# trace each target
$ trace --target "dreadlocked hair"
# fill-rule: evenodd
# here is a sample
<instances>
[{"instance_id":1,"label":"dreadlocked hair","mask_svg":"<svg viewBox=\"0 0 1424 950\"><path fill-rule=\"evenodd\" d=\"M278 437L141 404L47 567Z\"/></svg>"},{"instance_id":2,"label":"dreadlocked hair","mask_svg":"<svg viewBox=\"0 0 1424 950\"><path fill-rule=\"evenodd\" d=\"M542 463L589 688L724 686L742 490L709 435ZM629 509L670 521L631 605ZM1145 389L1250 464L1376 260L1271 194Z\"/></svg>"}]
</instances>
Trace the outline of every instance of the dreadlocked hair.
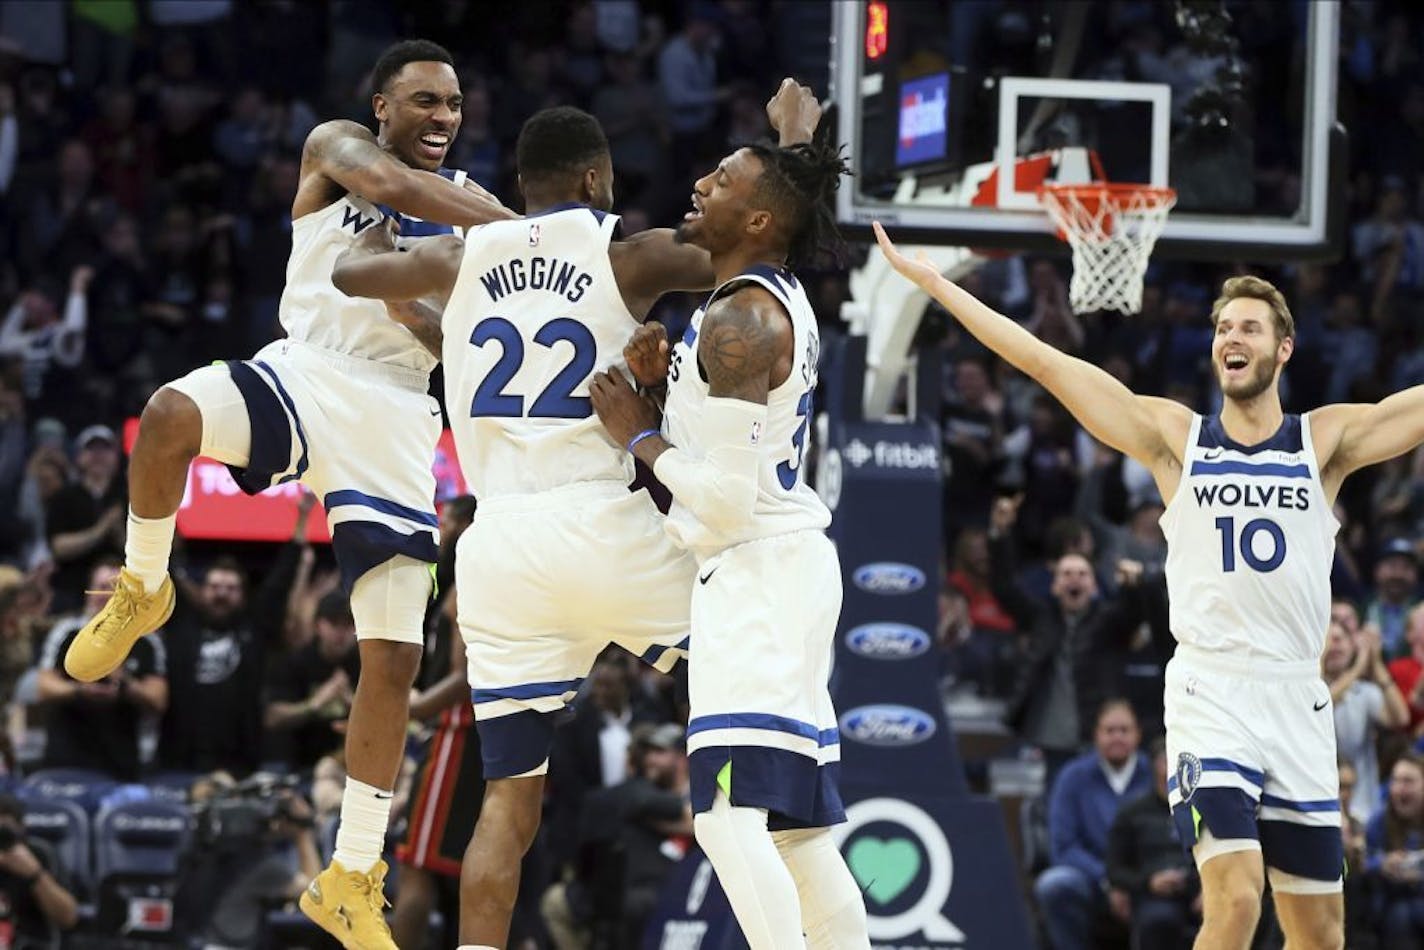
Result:
<instances>
[{"instance_id":1,"label":"dreadlocked hair","mask_svg":"<svg viewBox=\"0 0 1424 950\"><path fill-rule=\"evenodd\" d=\"M774 216L786 222L787 262L791 268L843 263L845 247L835 221L834 198L842 176L851 174L843 153L844 145L832 145L828 136L822 135L810 142L784 146L761 143L747 146L763 163L763 171L757 185L756 198L766 203Z\"/></svg>"}]
</instances>

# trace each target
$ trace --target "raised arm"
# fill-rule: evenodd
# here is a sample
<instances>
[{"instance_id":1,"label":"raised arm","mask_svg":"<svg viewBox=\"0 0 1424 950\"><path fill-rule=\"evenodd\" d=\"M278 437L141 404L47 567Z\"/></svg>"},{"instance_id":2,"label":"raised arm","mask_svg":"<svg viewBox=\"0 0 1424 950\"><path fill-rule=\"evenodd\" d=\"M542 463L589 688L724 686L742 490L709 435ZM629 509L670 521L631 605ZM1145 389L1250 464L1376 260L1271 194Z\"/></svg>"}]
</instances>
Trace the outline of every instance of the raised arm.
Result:
<instances>
[{"instance_id":1,"label":"raised arm","mask_svg":"<svg viewBox=\"0 0 1424 950\"><path fill-rule=\"evenodd\" d=\"M1175 487L1175 476L1170 474L1180 468L1179 454L1190 424L1190 410L1174 401L1135 395L1108 373L1089 363L1052 348L1011 319L996 312L944 277L928 261L913 261L900 254L877 221L873 227L882 250L893 267L936 299L981 343L1046 388L1095 438L1141 462L1154 473L1166 499Z\"/></svg>"},{"instance_id":2,"label":"raised arm","mask_svg":"<svg viewBox=\"0 0 1424 950\"><path fill-rule=\"evenodd\" d=\"M344 190L401 213L444 224L468 227L517 216L479 186L461 187L435 173L409 167L381 148L372 132L363 126L348 120L333 120L317 126L307 137L302 156L302 178L292 210L295 219L331 203L330 188L311 183L315 177L331 182Z\"/></svg>"},{"instance_id":3,"label":"raised arm","mask_svg":"<svg viewBox=\"0 0 1424 950\"><path fill-rule=\"evenodd\" d=\"M1333 500L1344 478L1360 468L1390 459L1410 451L1424 442L1424 386L1415 386L1393 394L1374 404L1336 404L1323 407L1309 414L1312 436L1323 481L1329 497Z\"/></svg>"},{"instance_id":4,"label":"raised arm","mask_svg":"<svg viewBox=\"0 0 1424 950\"><path fill-rule=\"evenodd\" d=\"M677 242L674 230L663 228L642 231L624 240L612 243L609 248L609 257L620 292L630 313L642 321L659 297L668 292L710 290L715 284L715 275L708 253L699 247Z\"/></svg>"}]
</instances>

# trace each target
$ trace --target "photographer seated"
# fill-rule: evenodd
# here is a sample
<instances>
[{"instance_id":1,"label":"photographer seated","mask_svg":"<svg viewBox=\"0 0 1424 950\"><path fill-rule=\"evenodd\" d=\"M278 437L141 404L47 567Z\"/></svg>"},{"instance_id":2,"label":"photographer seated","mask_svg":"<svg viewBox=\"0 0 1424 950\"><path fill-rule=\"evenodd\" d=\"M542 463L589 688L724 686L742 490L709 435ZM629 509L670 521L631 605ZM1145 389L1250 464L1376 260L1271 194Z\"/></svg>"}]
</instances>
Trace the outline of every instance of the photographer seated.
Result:
<instances>
[{"instance_id":1,"label":"photographer seated","mask_svg":"<svg viewBox=\"0 0 1424 950\"><path fill-rule=\"evenodd\" d=\"M79 918L77 901L66 886L68 874L49 843L39 840L27 840L23 822L25 806L18 798L0 793L0 947L46 948L59 946L61 932L74 928Z\"/></svg>"},{"instance_id":2,"label":"photographer seated","mask_svg":"<svg viewBox=\"0 0 1424 950\"><path fill-rule=\"evenodd\" d=\"M261 772L237 784L226 773L216 773L195 783L191 792L197 833L185 879L185 898L181 901L193 929L206 935L208 941L231 947L256 947L261 937L264 911L296 900L322 868L314 826L312 806L295 790L294 781Z\"/></svg>"}]
</instances>

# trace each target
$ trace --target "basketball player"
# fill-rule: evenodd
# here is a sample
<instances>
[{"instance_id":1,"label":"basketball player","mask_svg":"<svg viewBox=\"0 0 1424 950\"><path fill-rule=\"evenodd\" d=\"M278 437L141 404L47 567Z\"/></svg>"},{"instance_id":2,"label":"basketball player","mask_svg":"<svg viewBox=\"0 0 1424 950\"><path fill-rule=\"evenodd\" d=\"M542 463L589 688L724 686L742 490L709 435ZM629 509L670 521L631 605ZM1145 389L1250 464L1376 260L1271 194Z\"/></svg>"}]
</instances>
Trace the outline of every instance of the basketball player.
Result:
<instances>
[{"instance_id":1,"label":"basketball player","mask_svg":"<svg viewBox=\"0 0 1424 950\"><path fill-rule=\"evenodd\" d=\"M701 570L693 590L688 741L696 838L713 864L752 950L869 948L864 900L828 829L845 818L837 784L839 741L828 684L843 590L837 551L824 533L831 514L804 479L802 466L810 436L819 344L815 313L787 262L807 261L838 242L830 201L846 168L837 151L822 144L739 149L698 182L677 237L710 253L718 284L668 358L665 343L646 330L630 349L630 364L642 385L668 384L664 416L649 398L638 396L617 370L598 375L591 390L594 407L613 439L650 466L674 497L666 528L678 546L693 553Z\"/></svg>"},{"instance_id":2,"label":"basketball player","mask_svg":"<svg viewBox=\"0 0 1424 950\"><path fill-rule=\"evenodd\" d=\"M333 863L301 898L303 910L349 948L394 948L382 915L385 864L380 859L398 765L403 751L409 691L420 660L424 609L431 592L430 562L436 559L433 458L441 427L440 408L426 390L434 360L411 330L390 319L380 303L348 301L331 286L331 263L362 231L378 227L385 207L426 220L408 222L408 232L451 231L426 222L468 226L511 215L491 198L435 173L460 125L461 92L449 53L431 42L409 41L393 45L374 66L372 104L380 129L375 136L357 123L336 120L315 128L305 143L298 189L292 206L293 246L279 313L288 338L265 347L252 359L200 368L154 393L143 413L132 458L125 568L112 598L69 648L64 666L77 680L100 680L121 663L137 639L161 626L173 608L173 587L167 569L175 521L191 460L201 454L229 464L239 485L250 494L295 478L304 481L323 502L358 631L362 670L347 731L348 778Z\"/></svg>"},{"instance_id":3,"label":"basketball player","mask_svg":"<svg viewBox=\"0 0 1424 950\"><path fill-rule=\"evenodd\" d=\"M481 507L457 549L458 609L488 785L462 875L461 941L468 947L504 947L518 890L520 861L538 828L555 714L567 704L607 643L616 642L661 670L670 669L686 648L695 563L668 540L656 509L646 492L629 493L633 461L597 424L586 393L593 371L623 364L623 348L658 297L671 290L711 288L714 276L705 251L678 243L667 228L614 240L611 155L598 121L579 110L560 106L529 118L518 139L516 158L527 218L480 227L464 243L444 238L396 255L374 235L339 259L332 280L348 293L396 302L430 298L442 309L447 398L462 468ZM787 141L807 140L821 112L810 92L787 79L768 106L768 115Z\"/></svg>"},{"instance_id":4,"label":"basketball player","mask_svg":"<svg viewBox=\"0 0 1424 950\"><path fill-rule=\"evenodd\" d=\"M1173 630L1179 645L1168 669L1165 712L1169 758L1176 770L1168 791L1183 840L1191 845L1203 882L1204 919L1197 948L1246 948L1252 938L1267 873L1288 947L1343 947L1342 856L1335 744L1329 691L1318 674L1330 614L1330 572L1337 524L1331 509L1346 475L1411 450L1424 439L1424 386L1406 390L1375 404L1330 405L1301 416L1282 414L1278 378L1294 348L1294 323L1282 294L1267 281L1249 276L1228 279L1213 306L1212 361L1224 398L1221 414L1203 417L1174 401L1134 395L1101 369L1053 349L938 274L931 264L903 257L876 224L877 239L891 264L946 307L980 341L1051 391L1092 435L1151 469L1167 507L1161 521L1169 544L1166 566Z\"/></svg>"}]
</instances>

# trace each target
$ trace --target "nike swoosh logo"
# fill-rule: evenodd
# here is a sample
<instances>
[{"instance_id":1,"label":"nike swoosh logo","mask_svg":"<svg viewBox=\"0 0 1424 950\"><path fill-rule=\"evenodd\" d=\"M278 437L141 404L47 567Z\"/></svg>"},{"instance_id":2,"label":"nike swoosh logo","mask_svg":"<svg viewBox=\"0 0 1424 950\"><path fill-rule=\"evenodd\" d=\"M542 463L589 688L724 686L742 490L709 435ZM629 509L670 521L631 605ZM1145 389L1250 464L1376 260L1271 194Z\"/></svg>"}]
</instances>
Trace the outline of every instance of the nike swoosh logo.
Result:
<instances>
[{"instance_id":1,"label":"nike swoosh logo","mask_svg":"<svg viewBox=\"0 0 1424 950\"><path fill-rule=\"evenodd\" d=\"M1320 711L1324 709L1329 703L1328 699L1327 701L1313 705L1313 711Z\"/></svg>"},{"instance_id":2,"label":"nike swoosh logo","mask_svg":"<svg viewBox=\"0 0 1424 950\"><path fill-rule=\"evenodd\" d=\"M698 580L702 585L706 585L718 568L714 568L704 576L699 576Z\"/></svg>"},{"instance_id":3,"label":"nike swoosh logo","mask_svg":"<svg viewBox=\"0 0 1424 950\"><path fill-rule=\"evenodd\" d=\"M438 407L429 413L434 417L438 417L442 415L441 411Z\"/></svg>"},{"instance_id":4,"label":"nike swoosh logo","mask_svg":"<svg viewBox=\"0 0 1424 950\"><path fill-rule=\"evenodd\" d=\"M1204 460L1211 461L1220 458L1223 454L1224 450L1220 449L1216 449L1206 452L1203 456Z\"/></svg>"}]
</instances>

